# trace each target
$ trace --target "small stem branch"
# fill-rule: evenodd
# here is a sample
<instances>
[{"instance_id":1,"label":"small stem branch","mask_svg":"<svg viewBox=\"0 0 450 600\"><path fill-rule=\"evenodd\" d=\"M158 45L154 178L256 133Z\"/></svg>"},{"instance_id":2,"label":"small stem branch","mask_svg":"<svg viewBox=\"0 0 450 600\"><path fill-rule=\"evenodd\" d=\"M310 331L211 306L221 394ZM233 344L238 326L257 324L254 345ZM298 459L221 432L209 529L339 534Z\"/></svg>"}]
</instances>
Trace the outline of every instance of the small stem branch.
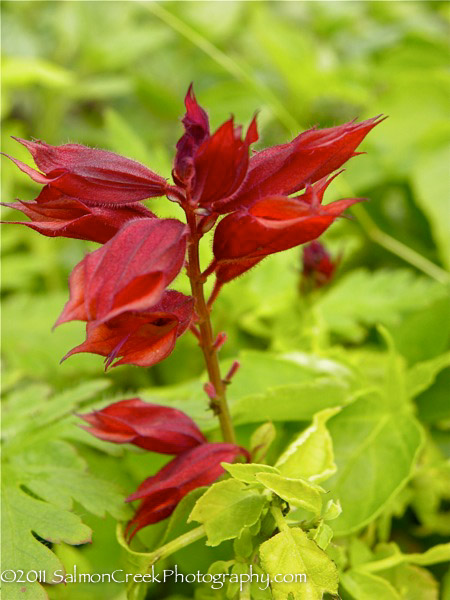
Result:
<instances>
[{"instance_id":1,"label":"small stem branch","mask_svg":"<svg viewBox=\"0 0 450 600\"><path fill-rule=\"evenodd\" d=\"M281 509L277 506L272 506L271 509L272 514L275 520L277 526L280 532L289 530L289 527L286 522L282 514Z\"/></svg>"},{"instance_id":2,"label":"small stem branch","mask_svg":"<svg viewBox=\"0 0 450 600\"><path fill-rule=\"evenodd\" d=\"M215 340L210 319L210 310L206 303L204 293L204 278L201 273L199 257L199 243L201 236L197 229L196 217L191 208L187 205L186 210L187 221L190 231L188 245L188 273L195 304L195 311L198 318L197 328L200 333L199 341L203 354L210 382L214 387L216 395L211 401L211 406L219 419L224 441L230 443L236 443L234 430L226 398L226 386L223 381L220 371L217 349L214 345Z\"/></svg>"},{"instance_id":3,"label":"small stem branch","mask_svg":"<svg viewBox=\"0 0 450 600\"><path fill-rule=\"evenodd\" d=\"M151 559L149 566L150 567L160 560L164 559L181 549L204 537L206 534L203 526L199 526L169 542L162 546L152 553L153 557Z\"/></svg>"}]
</instances>

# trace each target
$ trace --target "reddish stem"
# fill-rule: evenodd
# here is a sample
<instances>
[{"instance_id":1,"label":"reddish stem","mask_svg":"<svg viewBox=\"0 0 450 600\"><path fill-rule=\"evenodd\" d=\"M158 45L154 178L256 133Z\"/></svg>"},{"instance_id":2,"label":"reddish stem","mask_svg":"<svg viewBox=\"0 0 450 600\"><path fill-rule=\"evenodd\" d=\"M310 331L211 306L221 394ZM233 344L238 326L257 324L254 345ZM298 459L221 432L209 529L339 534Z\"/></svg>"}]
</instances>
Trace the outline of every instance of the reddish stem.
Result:
<instances>
[{"instance_id":1,"label":"reddish stem","mask_svg":"<svg viewBox=\"0 0 450 600\"><path fill-rule=\"evenodd\" d=\"M219 419L224 441L228 443L236 443L234 430L226 398L226 387L222 379L218 358L217 349L214 344L215 339L212 328L210 317L210 311L206 303L203 288L205 279L201 272L199 257L199 243L202 233L198 231L196 216L188 203L184 206L190 232L188 240L188 275L190 279L192 293L195 304L195 310L198 320L196 324L200 334L199 343L202 350L210 382L215 390L215 397L210 399L210 406Z\"/></svg>"}]
</instances>

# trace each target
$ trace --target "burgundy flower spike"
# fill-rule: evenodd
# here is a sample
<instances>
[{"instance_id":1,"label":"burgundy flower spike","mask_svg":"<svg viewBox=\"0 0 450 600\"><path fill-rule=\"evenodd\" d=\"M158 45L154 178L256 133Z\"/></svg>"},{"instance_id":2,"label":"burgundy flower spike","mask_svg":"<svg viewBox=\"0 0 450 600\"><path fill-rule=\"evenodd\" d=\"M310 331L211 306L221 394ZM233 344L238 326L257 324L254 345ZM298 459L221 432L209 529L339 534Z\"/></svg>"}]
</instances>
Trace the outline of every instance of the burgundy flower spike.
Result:
<instances>
[{"instance_id":1,"label":"burgundy flower spike","mask_svg":"<svg viewBox=\"0 0 450 600\"><path fill-rule=\"evenodd\" d=\"M103 244L75 266L69 280L70 297L55 325L75 320L86 323L86 340L66 354L63 360L77 353L87 352L104 356L105 368L126 364L150 368L170 355L179 337L189 330L199 339L210 379L204 386L211 408L219 418L224 440L231 443L209 443L194 422L180 410L148 403L137 398L127 399L80 417L89 425L83 427L97 438L114 443L129 443L148 451L176 456L158 472L147 478L127 500L141 502L126 531L129 540L142 528L168 517L186 494L198 487L209 485L224 473L220 463L249 458L247 451L234 443L235 435L227 409L225 388L240 365L236 360L227 375L221 376L217 353L226 340L225 332L214 338L209 311L223 285L250 269L271 254L313 242L304 255L304 277L313 277L318 286L331 278L335 266L315 240L348 208L362 199L346 198L324 205L324 193L346 161L360 153L356 149L370 131L382 121L379 117L323 129L310 129L286 143L251 153L251 146L259 140L255 116L245 131L230 118L211 133L207 112L198 104L191 84L185 98L186 112L182 119L184 131L177 144L172 171L173 184L140 163L117 154L72 143L58 146L15 138L30 152L37 169L9 156L12 161L35 182L43 186L35 201L4 204L25 214L30 221L14 221L49 237L64 236ZM140 202L162 195L182 206L187 224L178 220L158 218ZM214 261L202 272L199 256L199 240L216 225L213 241ZM193 297L168 288L185 266ZM214 273L216 279L210 299L204 298L204 281Z\"/></svg>"}]
</instances>

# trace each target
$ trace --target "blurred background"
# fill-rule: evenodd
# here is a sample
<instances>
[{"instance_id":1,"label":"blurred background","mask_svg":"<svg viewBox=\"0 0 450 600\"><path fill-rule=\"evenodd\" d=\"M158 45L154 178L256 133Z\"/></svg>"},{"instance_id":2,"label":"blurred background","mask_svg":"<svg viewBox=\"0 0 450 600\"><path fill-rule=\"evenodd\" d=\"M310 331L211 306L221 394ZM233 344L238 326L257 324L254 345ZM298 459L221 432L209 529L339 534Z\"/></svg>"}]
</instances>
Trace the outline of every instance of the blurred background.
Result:
<instances>
[{"instance_id":1,"label":"blurred background","mask_svg":"<svg viewBox=\"0 0 450 600\"><path fill-rule=\"evenodd\" d=\"M175 143L182 133L183 97L192 81L198 100L207 110L214 129L232 114L246 126L257 110L261 137L256 149L287 141L310 126L326 127L383 113L389 117L370 134L360 147L368 154L354 158L329 190L327 201L346 196L367 197L369 201L353 209L353 220L339 220L322 239L332 256L341 263L329 291L320 290L314 298L321 326L319 340L311 324L293 320L290 294L297 291L302 265L300 248L268 259L262 265L226 288L215 309L215 326L230 336L222 356L235 356L240 349L283 350L319 348L322 340L350 349L377 348L376 322L388 326L405 360L411 364L437 355L447 347L449 325L445 290L450 264L448 146L449 132L448 21L450 6L447 2L278 2L180 2L2 1L2 150L32 165L26 150L9 137L40 138L53 145L75 142L118 152L140 161L169 178ZM72 267L95 245L75 240L45 238L26 228L16 225L3 228L3 322L4 382L6 390L37 381L57 391L74 385L84 378L101 377L102 358L81 354L59 366L60 357L83 339L83 325L74 322L49 332L67 298L67 279ZM150 370L123 367L108 374L116 393L183 382L202 372L202 363L193 340L185 336L170 359ZM2 201L32 200L39 188L3 158ZM147 204L161 216L177 216L176 205L156 199ZM445 386L449 383L448 368L438 382L436 411L441 419ZM108 540L110 521L98 527L99 535ZM20 215L3 208L3 219L12 220ZM203 250L205 264L210 250L205 242ZM64 560L75 560L67 546ZM113 598L107 588L97 596Z\"/></svg>"}]
</instances>

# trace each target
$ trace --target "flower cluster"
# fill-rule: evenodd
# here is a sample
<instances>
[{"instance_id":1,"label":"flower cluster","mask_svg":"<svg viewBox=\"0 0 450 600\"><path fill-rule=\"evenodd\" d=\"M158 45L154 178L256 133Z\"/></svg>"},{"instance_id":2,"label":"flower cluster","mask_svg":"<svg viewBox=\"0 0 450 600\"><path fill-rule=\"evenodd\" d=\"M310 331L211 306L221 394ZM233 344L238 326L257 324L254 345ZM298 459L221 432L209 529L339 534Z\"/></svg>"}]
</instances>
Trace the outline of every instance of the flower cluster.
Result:
<instances>
[{"instance_id":1,"label":"flower cluster","mask_svg":"<svg viewBox=\"0 0 450 600\"><path fill-rule=\"evenodd\" d=\"M17 140L29 150L39 171L12 157L15 165L44 187L34 202L17 202L6 205L21 211L32 220L22 223L49 237L64 236L105 244L76 266L70 278L70 299L56 324L76 319L87 322L86 340L67 354L65 358L81 351L104 355L106 367L126 364L150 366L164 359L173 349L177 338L185 332L196 319L192 298L166 289L183 267L188 234L202 236L224 215L215 229L213 245L214 259L205 273L216 275L215 298L223 284L242 274L267 256L313 240L320 236L344 210L361 199L350 198L323 205L322 200L326 189L336 175L328 176L357 154L356 149L368 132L381 121L377 117L358 123L352 122L323 130L310 129L289 142L248 155L250 146L258 140L256 118L252 121L244 137L232 117L211 134L207 113L197 102L191 86L185 99L184 134L178 141L172 174L174 185L141 164L111 152L73 144L53 146L40 141ZM189 229L177 220L158 218L139 202L162 194L181 204L185 211L194 215Z\"/></svg>"},{"instance_id":2,"label":"flower cluster","mask_svg":"<svg viewBox=\"0 0 450 600\"><path fill-rule=\"evenodd\" d=\"M138 398L134 398L114 403L98 411L79 416L90 425L83 428L100 439L115 443L130 443L146 450L164 454L177 455L156 474L146 479L135 492L127 498L128 503L140 499L141 503L129 525L126 532L131 540L140 529L170 516L181 499L189 492L199 487L209 485L224 473L221 462L233 462L238 456L248 460L249 456L245 449L233 444L219 443L209 443L198 428L194 421L181 411L173 408L147 403Z\"/></svg>"},{"instance_id":3,"label":"flower cluster","mask_svg":"<svg viewBox=\"0 0 450 600\"><path fill-rule=\"evenodd\" d=\"M199 338L209 376L205 389L228 443L208 443L195 424L179 410L144 403L138 399L125 400L83 417L93 435L114 443L132 443L146 450L176 455L160 472L147 479L129 499L142 501L127 530L131 537L143 527L169 516L181 498L194 488L212 483L223 472L220 463L249 455L236 443L226 402L225 387L237 369L237 361L223 380L216 353L227 337L223 333L213 340L209 311L223 285L247 271L269 255L316 240L357 198L346 198L324 205L323 195L343 164L353 156L364 138L381 120L377 117L358 123L352 122L326 129L310 129L287 143L252 153L250 147L259 139L255 117L245 132L230 118L211 134L207 112L198 104L191 85L185 99L184 132L176 147L171 183L143 165L115 153L74 144L58 146L16 138L31 154L37 169L9 156L18 168L43 187L35 201L5 204L30 217L26 222L15 221L50 237L64 236L103 244L76 265L69 279L70 297L55 325L78 319L86 323L86 340L68 352L64 358L83 351L104 356L106 367L127 364L149 367L166 358L174 348L178 337L189 330ZM186 224L174 219L160 219L140 202L161 195L180 205L186 214ZM202 274L198 248L201 237L214 228L213 260ZM333 270L326 257L311 249L304 262L326 279ZM167 289L185 266L191 285L192 297ZM214 273L216 280L209 302L204 299L203 284Z\"/></svg>"}]
</instances>

